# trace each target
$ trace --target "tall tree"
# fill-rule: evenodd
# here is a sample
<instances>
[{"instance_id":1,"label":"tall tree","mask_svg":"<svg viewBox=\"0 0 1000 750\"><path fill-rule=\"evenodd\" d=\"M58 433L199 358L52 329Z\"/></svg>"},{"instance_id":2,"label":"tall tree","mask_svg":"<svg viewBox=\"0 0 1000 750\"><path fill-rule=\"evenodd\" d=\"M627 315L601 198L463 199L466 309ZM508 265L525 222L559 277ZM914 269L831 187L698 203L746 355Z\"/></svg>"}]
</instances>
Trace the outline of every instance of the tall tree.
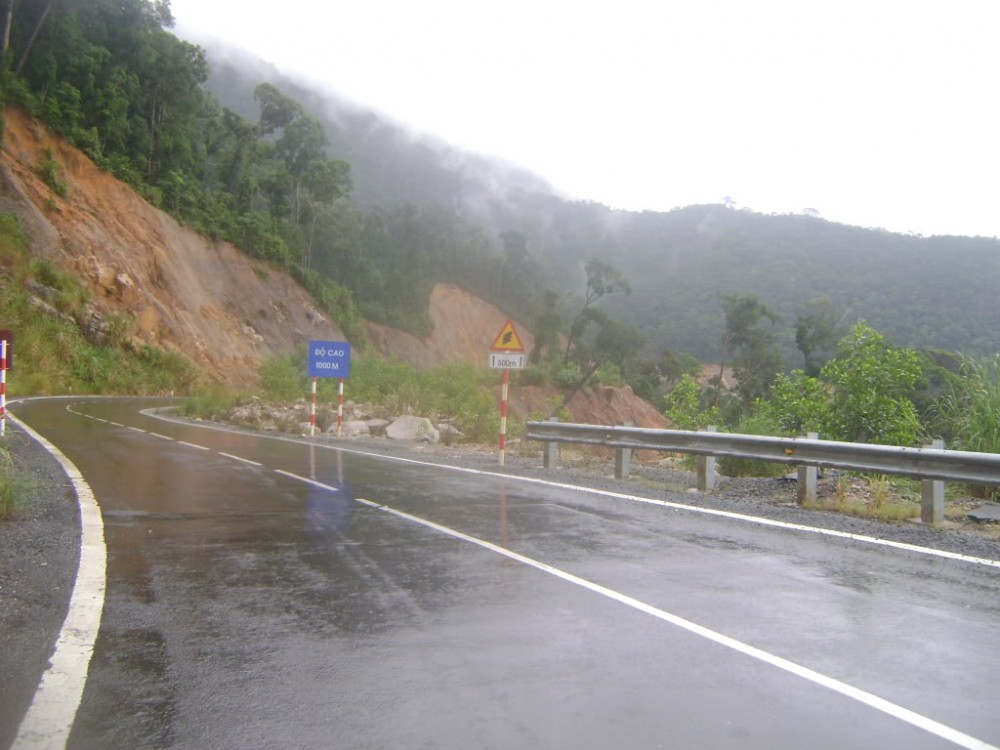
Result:
<instances>
[{"instance_id":1,"label":"tall tree","mask_svg":"<svg viewBox=\"0 0 1000 750\"><path fill-rule=\"evenodd\" d=\"M782 361L775 336L767 326L776 322L780 318L754 295L722 295L722 301L726 325L723 346L732 363L740 398L745 408L766 394L781 368Z\"/></svg>"},{"instance_id":2,"label":"tall tree","mask_svg":"<svg viewBox=\"0 0 1000 750\"><path fill-rule=\"evenodd\" d=\"M582 375L577 383L567 394L558 408L553 410L553 414L568 404L576 394L582 389L601 366L607 363L616 364L624 376L628 360L639 353L646 341L638 329L631 325L610 317L600 309L590 308L583 311L578 318L581 324L578 330L578 344L574 356L581 366ZM584 336L589 331L593 331L593 336Z\"/></svg>"},{"instance_id":3,"label":"tall tree","mask_svg":"<svg viewBox=\"0 0 1000 750\"><path fill-rule=\"evenodd\" d=\"M631 295L631 287L628 281L619 270L610 265L598 260L590 260L585 264L586 280L586 287L583 305L571 324L564 354L564 363L569 363L570 353L575 339L581 334L588 324L587 316L592 305L605 296L612 293L621 292Z\"/></svg>"},{"instance_id":4,"label":"tall tree","mask_svg":"<svg viewBox=\"0 0 1000 750\"><path fill-rule=\"evenodd\" d=\"M797 317L795 328L795 341L804 358L804 371L807 376L814 377L818 375L824 364L836 355L837 343L846 333L842 321L842 316L827 297L807 302L807 309Z\"/></svg>"}]
</instances>

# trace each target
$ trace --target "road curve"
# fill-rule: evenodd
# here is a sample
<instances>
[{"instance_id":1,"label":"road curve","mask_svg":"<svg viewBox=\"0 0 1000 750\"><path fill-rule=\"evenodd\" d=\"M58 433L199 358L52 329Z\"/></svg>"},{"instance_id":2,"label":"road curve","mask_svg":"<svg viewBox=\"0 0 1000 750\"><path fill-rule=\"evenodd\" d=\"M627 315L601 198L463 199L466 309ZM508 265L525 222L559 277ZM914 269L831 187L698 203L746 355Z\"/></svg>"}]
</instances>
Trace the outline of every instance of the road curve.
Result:
<instances>
[{"instance_id":1,"label":"road curve","mask_svg":"<svg viewBox=\"0 0 1000 750\"><path fill-rule=\"evenodd\" d=\"M987 564L901 549L504 476L451 470L335 446L254 436L159 420L140 411L152 402L74 398L21 403L17 415L67 454L93 489L102 509L108 553L106 604L89 674L67 747L266 748L284 745L306 748L659 748L1000 747L1000 724L991 710L1000 696L1000 569Z\"/></svg>"}]
</instances>

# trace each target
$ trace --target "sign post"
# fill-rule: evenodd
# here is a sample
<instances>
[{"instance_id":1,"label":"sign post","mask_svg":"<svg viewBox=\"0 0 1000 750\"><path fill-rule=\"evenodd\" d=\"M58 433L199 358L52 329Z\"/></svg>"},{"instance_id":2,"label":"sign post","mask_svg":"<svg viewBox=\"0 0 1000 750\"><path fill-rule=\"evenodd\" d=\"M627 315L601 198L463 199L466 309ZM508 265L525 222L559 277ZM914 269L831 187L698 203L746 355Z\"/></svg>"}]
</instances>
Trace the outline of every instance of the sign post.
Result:
<instances>
[{"instance_id":1,"label":"sign post","mask_svg":"<svg viewBox=\"0 0 1000 750\"><path fill-rule=\"evenodd\" d=\"M335 377L339 379L338 394L338 413L337 434L339 438L342 434L344 391L344 381L350 374L351 344L346 342L310 341L308 348L308 366L307 373L311 378L311 392L312 398L310 418L310 430L311 436L315 434L316 411L316 398L317 380L321 377Z\"/></svg>"},{"instance_id":2,"label":"sign post","mask_svg":"<svg viewBox=\"0 0 1000 750\"><path fill-rule=\"evenodd\" d=\"M501 329L490 348L489 363L489 368L502 369L499 450L499 466L505 466L506 438L506 432L508 409L509 374L511 369L523 369L526 362L524 347L515 329L512 321L508 320Z\"/></svg>"}]
</instances>

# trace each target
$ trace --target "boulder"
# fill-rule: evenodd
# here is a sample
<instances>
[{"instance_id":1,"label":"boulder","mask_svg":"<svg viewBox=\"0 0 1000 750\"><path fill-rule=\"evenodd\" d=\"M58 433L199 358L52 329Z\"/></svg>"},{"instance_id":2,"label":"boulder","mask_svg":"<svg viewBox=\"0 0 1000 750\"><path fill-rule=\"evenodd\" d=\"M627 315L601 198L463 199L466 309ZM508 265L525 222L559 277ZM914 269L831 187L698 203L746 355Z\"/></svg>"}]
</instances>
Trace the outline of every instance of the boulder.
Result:
<instances>
[{"instance_id":1,"label":"boulder","mask_svg":"<svg viewBox=\"0 0 1000 750\"><path fill-rule=\"evenodd\" d=\"M393 421L386 429L386 437L393 440L436 443L440 440L440 434L427 418L408 416L402 416Z\"/></svg>"},{"instance_id":2,"label":"boulder","mask_svg":"<svg viewBox=\"0 0 1000 750\"><path fill-rule=\"evenodd\" d=\"M453 425L449 423L440 423L436 426L439 432L441 442L447 445L458 443L465 439L465 434Z\"/></svg>"},{"instance_id":3,"label":"boulder","mask_svg":"<svg viewBox=\"0 0 1000 750\"><path fill-rule=\"evenodd\" d=\"M369 434L376 436L381 436L385 435L387 427L389 426L389 422L387 420L375 418L364 420L369 430Z\"/></svg>"},{"instance_id":4,"label":"boulder","mask_svg":"<svg viewBox=\"0 0 1000 750\"><path fill-rule=\"evenodd\" d=\"M350 438L355 437L364 437L370 434L369 426L366 422L358 420L350 420L343 423L342 436ZM336 425L335 423L329 428L328 432L336 432Z\"/></svg>"}]
</instances>

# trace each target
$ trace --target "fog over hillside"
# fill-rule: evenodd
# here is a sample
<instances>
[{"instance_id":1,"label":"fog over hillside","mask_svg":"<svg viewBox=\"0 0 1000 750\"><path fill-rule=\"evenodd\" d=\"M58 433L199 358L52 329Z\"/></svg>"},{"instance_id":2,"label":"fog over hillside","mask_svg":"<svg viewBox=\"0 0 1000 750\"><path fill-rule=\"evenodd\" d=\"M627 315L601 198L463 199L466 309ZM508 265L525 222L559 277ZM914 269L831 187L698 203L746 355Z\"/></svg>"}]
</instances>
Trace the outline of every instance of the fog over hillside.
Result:
<instances>
[{"instance_id":1,"label":"fog over hillside","mask_svg":"<svg viewBox=\"0 0 1000 750\"><path fill-rule=\"evenodd\" d=\"M828 300L848 324L863 319L903 346L944 348L979 355L1000 352L1000 308L993 303L1000 280L1000 241L984 238L926 237L853 227L824 220L809 209L801 214L765 215L724 204L693 206L663 213L617 211L596 203L569 201L555 194L543 179L515 166L456 149L429 134L416 134L371 110L303 82L293 81L251 55L194 39L207 48L212 72L208 87L224 105L254 122L258 113L252 90L263 81L272 82L323 121L330 138L329 153L351 163L354 199L360 207L410 205L451 215L480 228L485 241L499 252L501 232L519 232L532 259L546 275L546 284L564 294L568 309L584 290L583 262L596 257L621 269L630 281L634 293L607 298L606 309L643 330L651 353L668 347L707 359L720 358L723 323L720 294L754 294L781 316L774 328L791 367L802 365L794 344L794 322L813 302Z\"/></svg>"}]
</instances>

